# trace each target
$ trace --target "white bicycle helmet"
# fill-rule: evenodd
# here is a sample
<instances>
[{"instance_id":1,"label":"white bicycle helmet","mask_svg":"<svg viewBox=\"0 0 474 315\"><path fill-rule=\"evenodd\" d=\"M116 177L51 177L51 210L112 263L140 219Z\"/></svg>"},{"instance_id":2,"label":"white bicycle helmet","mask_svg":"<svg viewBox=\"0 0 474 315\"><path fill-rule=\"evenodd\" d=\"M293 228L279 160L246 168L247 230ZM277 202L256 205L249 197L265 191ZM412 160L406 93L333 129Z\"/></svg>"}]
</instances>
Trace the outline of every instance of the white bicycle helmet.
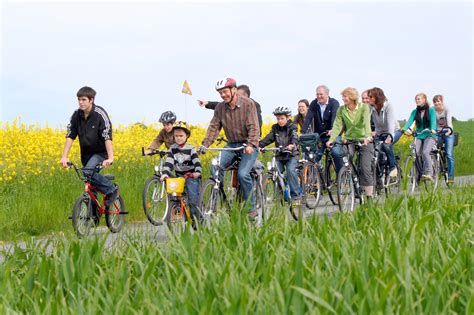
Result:
<instances>
[{"instance_id":1,"label":"white bicycle helmet","mask_svg":"<svg viewBox=\"0 0 474 315\"><path fill-rule=\"evenodd\" d=\"M231 78L224 78L222 79L217 81L216 85L215 86L216 91L218 91L224 88L230 88L235 87L237 86L236 81L235 79Z\"/></svg>"}]
</instances>

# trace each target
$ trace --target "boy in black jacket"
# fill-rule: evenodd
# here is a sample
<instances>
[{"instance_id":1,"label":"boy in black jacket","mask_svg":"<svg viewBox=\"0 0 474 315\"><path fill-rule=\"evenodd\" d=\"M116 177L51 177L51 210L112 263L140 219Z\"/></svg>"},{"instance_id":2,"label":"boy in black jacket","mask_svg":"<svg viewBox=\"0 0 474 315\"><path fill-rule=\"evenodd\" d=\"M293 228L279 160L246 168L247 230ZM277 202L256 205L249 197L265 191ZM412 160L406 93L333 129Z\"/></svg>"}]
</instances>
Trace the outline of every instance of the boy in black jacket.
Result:
<instances>
[{"instance_id":1,"label":"boy in black jacket","mask_svg":"<svg viewBox=\"0 0 474 315\"><path fill-rule=\"evenodd\" d=\"M259 143L259 147L263 148L274 142L276 147L281 147L286 148L288 152L284 152L280 153L276 156L277 164L282 173L286 167L287 178L290 189L291 199L296 200L301 198L302 192L301 188L299 184L296 169L298 164L299 154L297 145L298 141L297 125L292 122L290 118L291 114L291 110L287 107L283 106L278 106L273 112L277 119L277 124L272 125L271 131Z\"/></svg>"}]
</instances>

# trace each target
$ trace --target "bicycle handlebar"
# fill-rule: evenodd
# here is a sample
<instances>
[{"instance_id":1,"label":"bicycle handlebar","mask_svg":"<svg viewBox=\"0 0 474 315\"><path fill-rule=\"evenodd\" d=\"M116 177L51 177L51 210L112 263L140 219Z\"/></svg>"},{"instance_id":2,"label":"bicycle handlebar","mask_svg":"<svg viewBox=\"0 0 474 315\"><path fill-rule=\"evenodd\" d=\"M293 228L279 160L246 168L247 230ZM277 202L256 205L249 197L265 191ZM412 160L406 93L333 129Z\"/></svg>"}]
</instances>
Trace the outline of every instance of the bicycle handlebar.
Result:
<instances>
[{"instance_id":1,"label":"bicycle handlebar","mask_svg":"<svg viewBox=\"0 0 474 315\"><path fill-rule=\"evenodd\" d=\"M142 152L142 156L147 156L160 155L160 157L163 157L168 154L169 151L154 150L153 149L151 153L147 154L145 154L145 150L144 147L141 148Z\"/></svg>"},{"instance_id":2,"label":"bicycle handlebar","mask_svg":"<svg viewBox=\"0 0 474 315\"><path fill-rule=\"evenodd\" d=\"M262 153L268 152L270 151L274 151L278 153L278 152L285 153L292 153L292 151L285 148L286 147L279 146L281 147L266 148L262 148L260 149Z\"/></svg>"},{"instance_id":3,"label":"bicycle handlebar","mask_svg":"<svg viewBox=\"0 0 474 315\"><path fill-rule=\"evenodd\" d=\"M389 136L391 140L393 143L393 135L391 133L385 132L387 133L382 133L379 135L375 135L379 138L384 140L379 140L381 141L385 141Z\"/></svg>"},{"instance_id":4,"label":"bicycle handlebar","mask_svg":"<svg viewBox=\"0 0 474 315\"><path fill-rule=\"evenodd\" d=\"M451 135L453 134L453 130L452 128L448 126L449 127L444 127L440 129L442 130L437 131L437 135L442 137L446 137L446 131L449 131L450 136Z\"/></svg>"},{"instance_id":5,"label":"bicycle handlebar","mask_svg":"<svg viewBox=\"0 0 474 315\"><path fill-rule=\"evenodd\" d=\"M245 149L245 147L248 145L242 145L242 146L234 148L225 148L227 147L221 148L207 148L204 150L209 151L237 151Z\"/></svg>"}]
</instances>

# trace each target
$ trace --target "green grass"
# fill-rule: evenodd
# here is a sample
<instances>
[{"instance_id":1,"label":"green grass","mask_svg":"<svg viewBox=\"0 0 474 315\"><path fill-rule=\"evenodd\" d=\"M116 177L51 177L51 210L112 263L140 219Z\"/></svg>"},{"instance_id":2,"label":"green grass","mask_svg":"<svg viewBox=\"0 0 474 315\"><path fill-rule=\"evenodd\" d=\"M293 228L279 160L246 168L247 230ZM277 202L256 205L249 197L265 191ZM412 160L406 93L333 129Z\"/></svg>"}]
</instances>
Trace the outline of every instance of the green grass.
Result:
<instances>
[{"instance_id":1,"label":"green grass","mask_svg":"<svg viewBox=\"0 0 474 315\"><path fill-rule=\"evenodd\" d=\"M0 313L103 313L126 314L153 313L176 314L219 314L223 313L246 314L320 313L327 314L453 314L470 314L474 313L473 284L473 206L474 186L445 191L436 195L423 194L415 198L402 196L389 200L383 207L359 208L354 214L336 215L332 218L318 217L296 223L288 223L281 215L258 229L237 214L214 229L192 235L185 234L161 244L152 239L144 239L138 235L125 241L118 241L113 248L107 247L102 239L78 240L74 237L52 240L43 246L53 245L53 251L47 255L41 246L30 243L25 250L17 249L9 253L3 253L5 260L0 266Z\"/></svg>"}]
</instances>

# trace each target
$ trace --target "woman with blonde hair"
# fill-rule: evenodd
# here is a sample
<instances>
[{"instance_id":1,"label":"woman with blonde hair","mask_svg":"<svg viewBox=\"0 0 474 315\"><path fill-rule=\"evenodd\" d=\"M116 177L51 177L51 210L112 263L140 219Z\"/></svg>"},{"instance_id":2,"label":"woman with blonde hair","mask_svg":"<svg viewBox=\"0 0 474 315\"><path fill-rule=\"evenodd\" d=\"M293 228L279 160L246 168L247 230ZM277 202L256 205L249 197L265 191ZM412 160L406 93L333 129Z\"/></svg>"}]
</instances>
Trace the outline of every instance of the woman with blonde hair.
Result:
<instances>
[{"instance_id":1,"label":"woman with blonde hair","mask_svg":"<svg viewBox=\"0 0 474 315\"><path fill-rule=\"evenodd\" d=\"M444 104L444 99L442 95L435 95L433 99L434 106L436 111L437 130L440 131L444 128L448 127L454 130L452 122L452 117L451 113L448 108ZM454 157L453 153L454 147L454 136L451 131L447 130L444 137L438 137L438 143L444 140L448 167L448 184L452 184L454 180Z\"/></svg>"},{"instance_id":2,"label":"woman with blonde hair","mask_svg":"<svg viewBox=\"0 0 474 315\"><path fill-rule=\"evenodd\" d=\"M406 130L411 134L410 126L415 122L416 130L420 132L426 129L430 129L430 133L420 133L416 135L416 148L417 156L423 156L422 179L433 181L433 163L431 157L431 152L436 142L436 114L434 108L429 105L426 94L422 93L418 93L415 97L416 107L412 112L408 120L403 129Z\"/></svg>"},{"instance_id":3,"label":"woman with blonde hair","mask_svg":"<svg viewBox=\"0 0 474 315\"><path fill-rule=\"evenodd\" d=\"M372 166L372 161L374 154L374 147L372 142L370 121L371 117L371 113L368 105L359 101L359 96L358 91L354 88L348 87L341 92L344 105L338 109L330 138L326 145L330 148L343 129L345 131L344 140L357 141L363 143L359 150L359 158L361 170L359 170L361 186L365 189L365 192L368 197L373 197L374 176ZM333 146L332 154L342 159L344 153L341 145ZM351 155L354 153L354 145L349 145L348 148ZM340 167L336 170L339 174Z\"/></svg>"}]
</instances>

